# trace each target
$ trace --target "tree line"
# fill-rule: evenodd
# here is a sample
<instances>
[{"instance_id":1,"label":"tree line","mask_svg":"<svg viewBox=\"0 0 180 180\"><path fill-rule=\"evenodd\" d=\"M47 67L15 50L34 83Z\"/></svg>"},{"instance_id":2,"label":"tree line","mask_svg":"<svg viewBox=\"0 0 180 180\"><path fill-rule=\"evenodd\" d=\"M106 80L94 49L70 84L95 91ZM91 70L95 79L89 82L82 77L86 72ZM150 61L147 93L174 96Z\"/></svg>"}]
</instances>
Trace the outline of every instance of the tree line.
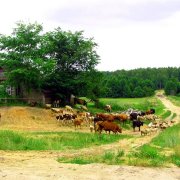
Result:
<instances>
[{"instance_id":1,"label":"tree line","mask_svg":"<svg viewBox=\"0 0 180 180\"><path fill-rule=\"evenodd\" d=\"M96 70L96 66L99 62L100 58L96 51L97 43L95 43L93 38L85 38L82 31L70 32L72 31L64 31L59 27L52 31L43 33L43 25L36 23L32 23L26 24L22 22L18 22L10 35L0 35L0 67L4 68L7 79L4 85L10 85L22 90L30 91L34 89L38 91L49 90L54 94L55 98L67 99L72 94L79 96L85 96L94 100L100 97L143 97L153 95L155 90L164 88L167 94L178 95L180 92L180 68L152 68L129 70L130 71L121 70L110 72L101 72ZM19 94L21 97L21 92Z\"/></svg>"},{"instance_id":2,"label":"tree line","mask_svg":"<svg viewBox=\"0 0 180 180\"><path fill-rule=\"evenodd\" d=\"M120 70L112 72L103 72L102 85L103 83L104 89L101 95L104 97L116 97L114 98L121 97L144 97L153 95L155 92L155 90L162 89L164 89L166 94L169 95L180 95L180 66L179 68L173 67L170 67L166 68L142 68L131 70L126 71L124 70Z\"/></svg>"}]
</instances>

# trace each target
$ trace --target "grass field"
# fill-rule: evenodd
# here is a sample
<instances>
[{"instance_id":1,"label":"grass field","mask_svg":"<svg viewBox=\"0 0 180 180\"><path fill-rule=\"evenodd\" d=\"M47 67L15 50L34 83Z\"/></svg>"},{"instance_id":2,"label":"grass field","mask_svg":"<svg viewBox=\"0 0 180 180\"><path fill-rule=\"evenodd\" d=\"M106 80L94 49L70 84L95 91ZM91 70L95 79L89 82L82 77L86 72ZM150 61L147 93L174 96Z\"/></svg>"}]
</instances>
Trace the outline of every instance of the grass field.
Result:
<instances>
[{"instance_id":1,"label":"grass field","mask_svg":"<svg viewBox=\"0 0 180 180\"><path fill-rule=\"evenodd\" d=\"M165 108L161 101L154 97L150 97L146 98L100 98L97 106L94 105L94 103L88 103L88 109L93 113L101 112L104 111L104 108L106 104L110 104L112 107L112 111L115 112L119 112L128 110L129 108L136 109L140 110L145 111L151 108L153 108L156 110L156 114L159 115L163 113L164 113L164 111L163 109Z\"/></svg>"},{"instance_id":2,"label":"grass field","mask_svg":"<svg viewBox=\"0 0 180 180\"><path fill-rule=\"evenodd\" d=\"M113 135L115 134L110 135L102 134L100 137L99 134L90 133L72 132L19 132L6 130L2 130L1 132L0 130L0 150L62 150L75 149L88 148L86 147L96 146L104 144L109 144L125 138L129 138L132 136L126 135Z\"/></svg>"}]
</instances>

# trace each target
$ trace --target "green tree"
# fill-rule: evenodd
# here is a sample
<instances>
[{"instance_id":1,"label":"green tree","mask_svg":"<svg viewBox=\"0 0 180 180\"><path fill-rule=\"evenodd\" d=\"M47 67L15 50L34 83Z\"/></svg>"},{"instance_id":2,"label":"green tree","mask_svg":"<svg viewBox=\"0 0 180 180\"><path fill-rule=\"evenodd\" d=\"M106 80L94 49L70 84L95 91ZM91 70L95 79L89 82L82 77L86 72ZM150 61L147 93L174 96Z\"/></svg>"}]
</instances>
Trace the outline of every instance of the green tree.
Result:
<instances>
[{"instance_id":1,"label":"green tree","mask_svg":"<svg viewBox=\"0 0 180 180\"><path fill-rule=\"evenodd\" d=\"M172 79L168 80L165 86L165 93L168 95L176 95L178 91L178 82L176 80Z\"/></svg>"},{"instance_id":2,"label":"green tree","mask_svg":"<svg viewBox=\"0 0 180 180\"><path fill-rule=\"evenodd\" d=\"M96 52L95 49L97 45L92 38L87 39L83 37L83 31L73 33L69 31L63 31L59 28L51 32L43 33L43 29L42 25L35 23L31 24L25 24L21 22L17 24L17 28L14 28L13 33L9 36L4 35L0 35L0 64L6 71L6 76L10 84L14 86L20 86L27 89L51 89L55 96L61 97L65 98L71 94L77 93L77 86L80 92L86 92L81 89L88 88L87 84L84 78L84 83L87 86L82 87L82 80L78 87L79 78L83 78L83 72L89 72L94 71L95 67L99 61L99 57Z\"/></svg>"},{"instance_id":3,"label":"green tree","mask_svg":"<svg viewBox=\"0 0 180 180\"><path fill-rule=\"evenodd\" d=\"M28 90L33 88L34 89L40 89L42 86L46 78L53 70L55 65L55 61L50 57L46 53L42 47L43 39L43 35L41 35L43 29L42 25L36 23L32 24L25 24L20 21L15 29L14 27L13 33L9 36L4 35L0 35L0 60L1 58L0 65L6 70L6 76L8 80L10 85L23 87Z\"/></svg>"},{"instance_id":4,"label":"green tree","mask_svg":"<svg viewBox=\"0 0 180 180\"><path fill-rule=\"evenodd\" d=\"M133 93L133 97L143 97L144 95L144 90L139 86L138 86L134 89Z\"/></svg>"},{"instance_id":5,"label":"green tree","mask_svg":"<svg viewBox=\"0 0 180 180\"><path fill-rule=\"evenodd\" d=\"M92 38L88 39L83 37L83 32L81 31L73 33L70 31L63 31L58 27L55 31L46 33L45 36L46 45L49 56L53 58L56 62L56 67L54 72L50 78L46 81L46 87L53 89L55 94L58 92L60 94L67 94L64 98L68 98L72 94L77 95L77 91L80 92L87 92L87 88L85 91L85 88L89 87L84 77L84 73L94 71L95 67L99 61L99 57L96 52L95 49L97 45ZM95 83L97 81L94 81L94 85ZM84 78L84 82L82 82L83 80Z\"/></svg>"}]
</instances>

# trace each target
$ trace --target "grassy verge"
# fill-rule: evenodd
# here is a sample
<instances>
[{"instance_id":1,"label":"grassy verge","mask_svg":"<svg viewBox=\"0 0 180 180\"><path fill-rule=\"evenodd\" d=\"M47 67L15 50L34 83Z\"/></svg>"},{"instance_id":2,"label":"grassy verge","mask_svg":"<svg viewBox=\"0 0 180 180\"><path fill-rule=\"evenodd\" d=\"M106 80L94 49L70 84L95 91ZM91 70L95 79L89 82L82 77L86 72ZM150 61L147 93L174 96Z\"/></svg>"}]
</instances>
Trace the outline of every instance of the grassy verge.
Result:
<instances>
[{"instance_id":1,"label":"grassy verge","mask_svg":"<svg viewBox=\"0 0 180 180\"><path fill-rule=\"evenodd\" d=\"M180 107L180 96L168 96L168 99L175 105Z\"/></svg>"},{"instance_id":2,"label":"grassy verge","mask_svg":"<svg viewBox=\"0 0 180 180\"><path fill-rule=\"evenodd\" d=\"M161 167L168 166L171 164L175 164L175 165L180 167L180 133L179 128L180 130L180 124L178 124L163 131L155 138L148 144L146 144L142 146L137 149L133 149L130 153L126 154L125 150L120 149L111 151L105 151L103 154L94 156L96 155L82 156L84 155L73 157L68 157L64 158L64 157L58 159L58 162L69 163L81 164L98 163L113 164L115 165L124 164L136 166L155 167Z\"/></svg>"},{"instance_id":3,"label":"grassy verge","mask_svg":"<svg viewBox=\"0 0 180 180\"><path fill-rule=\"evenodd\" d=\"M176 116L177 118L177 114L175 113L174 112L171 118L172 121Z\"/></svg>"},{"instance_id":4,"label":"grassy verge","mask_svg":"<svg viewBox=\"0 0 180 180\"><path fill-rule=\"evenodd\" d=\"M94 156L94 155L85 156L71 157L66 157L58 158L58 162L63 163L81 164L85 164L98 163L103 163L111 165L114 164L122 164L124 161L123 157L124 155L124 151L119 149L118 151L105 151L103 154Z\"/></svg>"},{"instance_id":5,"label":"grassy verge","mask_svg":"<svg viewBox=\"0 0 180 180\"><path fill-rule=\"evenodd\" d=\"M170 116L171 115L171 111L169 110L165 111L162 115L161 113L161 118L164 120Z\"/></svg>"},{"instance_id":6,"label":"grassy verge","mask_svg":"<svg viewBox=\"0 0 180 180\"><path fill-rule=\"evenodd\" d=\"M180 150L179 152L180 146L180 133L179 128L180 130L180 124L179 124L165 130L162 132L148 144L146 144L139 148L136 152L131 152L133 153L129 154L129 159L128 163L129 165L142 166L151 166L156 167L163 166L167 166L172 163L180 167Z\"/></svg>"},{"instance_id":7,"label":"grassy verge","mask_svg":"<svg viewBox=\"0 0 180 180\"><path fill-rule=\"evenodd\" d=\"M121 139L127 138L131 137L127 135L109 135L103 134L100 136L97 134L84 133L76 132L36 132L32 133L26 132L17 132L6 130L2 131L0 131L0 149L3 150L61 150L78 149L101 145L110 143L115 142Z\"/></svg>"}]
</instances>

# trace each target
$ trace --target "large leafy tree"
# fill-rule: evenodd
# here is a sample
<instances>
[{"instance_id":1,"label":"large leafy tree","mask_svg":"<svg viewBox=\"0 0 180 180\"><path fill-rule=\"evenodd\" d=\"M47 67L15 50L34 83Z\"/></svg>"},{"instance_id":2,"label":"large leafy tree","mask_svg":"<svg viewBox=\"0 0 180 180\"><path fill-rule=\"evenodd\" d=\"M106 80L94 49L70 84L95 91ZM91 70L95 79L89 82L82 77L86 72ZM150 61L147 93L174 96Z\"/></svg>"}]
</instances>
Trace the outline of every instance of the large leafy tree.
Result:
<instances>
[{"instance_id":1,"label":"large leafy tree","mask_svg":"<svg viewBox=\"0 0 180 180\"><path fill-rule=\"evenodd\" d=\"M95 66L98 64L99 58L95 50L97 45L92 38L83 38L83 31L73 33L70 31L63 31L59 28L55 29L54 31L43 34L43 29L42 25L35 23L26 24L19 22L13 32L10 36L0 35L0 65L7 71L6 75L10 85L19 86L28 89L49 89L57 96L63 98L67 97L71 94L81 94L78 92L88 92L88 94L94 93L92 88L97 86L97 81L93 84L88 82L89 78L85 73L90 74L92 71L95 72ZM89 84L94 85L88 91Z\"/></svg>"},{"instance_id":2,"label":"large leafy tree","mask_svg":"<svg viewBox=\"0 0 180 180\"><path fill-rule=\"evenodd\" d=\"M93 88L91 88L91 92L86 90L89 86L89 81L88 74L95 71L95 66L98 64L99 58L95 50L97 45L92 38L88 39L83 37L83 32L81 31L73 33L70 31L62 31L59 27L55 31L46 33L45 36L45 45L49 55L51 57L56 60L56 68L54 72L47 82L45 86L49 88L53 89L55 94L59 94L61 97L66 94L65 98L71 95L69 94L74 94L76 95L82 92L81 96L85 92L89 92L88 94L93 97ZM93 86L98 85L95 80Z\"/></svg>"},{"instance_id":3,"label":"large leafy tree","mask_svg":"<svg viewBox=\"0 0 180 180\"><path fill-rule=\"evenodd\" d=\"M20 21L15 29L14 27L13 33L9 36L4 35L0 35L0 65L5 69L8 83L14 86L20 86L24 88L29 90L33 88L40 89L48 75L52 72L55 66L55 61L51 57L47 55L46 51L43 45L44 38L42 34L43 29L42 25L36 23L32 24L25 24Z\"/></svg>"}]
</instances>

